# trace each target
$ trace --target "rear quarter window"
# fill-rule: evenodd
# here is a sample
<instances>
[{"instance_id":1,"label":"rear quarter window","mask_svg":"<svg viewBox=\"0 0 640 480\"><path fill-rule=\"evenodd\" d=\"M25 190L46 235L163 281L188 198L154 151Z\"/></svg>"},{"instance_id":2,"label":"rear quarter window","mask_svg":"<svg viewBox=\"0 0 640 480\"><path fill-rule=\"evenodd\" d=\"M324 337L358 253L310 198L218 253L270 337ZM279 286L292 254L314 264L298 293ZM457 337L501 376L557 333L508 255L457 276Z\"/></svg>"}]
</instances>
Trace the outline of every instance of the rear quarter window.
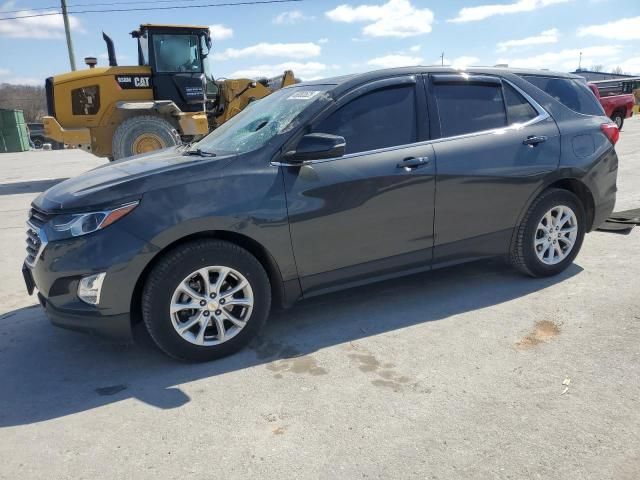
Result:
<instances>
[{"instance_id":1,"label":"rear quarter window","mask_svg":"<svg viewBox=\"0 0 640 480\"><path fill-rule=\"evenodd\" d=\"M548 94L573 111L582 114L600 116L605 115L601 105L585 83L575 79L529 75L524 75L523 78Z\"/></svg>"}]
</instances>

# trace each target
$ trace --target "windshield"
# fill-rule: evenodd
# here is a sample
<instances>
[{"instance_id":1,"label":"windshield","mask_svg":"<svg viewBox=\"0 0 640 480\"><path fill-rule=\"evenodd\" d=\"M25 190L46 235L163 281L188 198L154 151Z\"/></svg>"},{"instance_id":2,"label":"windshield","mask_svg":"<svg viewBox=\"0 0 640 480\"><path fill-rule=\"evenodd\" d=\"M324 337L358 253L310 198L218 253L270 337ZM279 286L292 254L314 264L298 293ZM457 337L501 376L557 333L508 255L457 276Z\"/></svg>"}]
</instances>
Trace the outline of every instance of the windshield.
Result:
<instances>
[{"instance_id":1,"label":"windshield","mask_svg":"<svg viewBox=\"0 0 640 480\"><path fill-rule=\"evenodd\" d=\"M201 150L220 154L227 153L244 153L255 150L265 145L278 135L285 133L295 128L301 122L301 113L311 107L315 110L330 101L330 97L325 92L333 86L329 85L309 85L298 87L291 87L279 90L260 100L252 102L241 112L212 132L197 144L197 148Z\"/></svg>"}]
</instances>

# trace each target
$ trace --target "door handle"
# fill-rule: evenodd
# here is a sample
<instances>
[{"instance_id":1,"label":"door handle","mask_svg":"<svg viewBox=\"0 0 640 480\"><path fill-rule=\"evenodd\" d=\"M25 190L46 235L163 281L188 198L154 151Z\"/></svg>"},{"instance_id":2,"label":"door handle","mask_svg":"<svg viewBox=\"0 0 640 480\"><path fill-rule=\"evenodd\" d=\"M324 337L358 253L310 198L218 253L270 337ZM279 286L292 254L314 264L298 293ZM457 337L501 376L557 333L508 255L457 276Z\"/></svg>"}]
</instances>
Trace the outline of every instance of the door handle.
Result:
<instances>
[{"instance_id":1,"label":"door handle","mask_svg":"<svg viewBox=\"0 0 640 480\"><path fill-rule=\"evenodd\" d=\"M401 162L397 164L397 168L404 168L408 170L417 168L428 165L430 163L430 159L427 157L408 157Z\"/></svg>"},{"instance_id":2,"label":"door handle","mask_svg":"<svg viewBox=\"0 0 640 480\"><path fill-rule=\"evenodd\" d=\"M527 145L532 147L537 145L546 141L548 137L544 136L530 136L523 140L523 145Z\"/></svg>"}]
</instances>

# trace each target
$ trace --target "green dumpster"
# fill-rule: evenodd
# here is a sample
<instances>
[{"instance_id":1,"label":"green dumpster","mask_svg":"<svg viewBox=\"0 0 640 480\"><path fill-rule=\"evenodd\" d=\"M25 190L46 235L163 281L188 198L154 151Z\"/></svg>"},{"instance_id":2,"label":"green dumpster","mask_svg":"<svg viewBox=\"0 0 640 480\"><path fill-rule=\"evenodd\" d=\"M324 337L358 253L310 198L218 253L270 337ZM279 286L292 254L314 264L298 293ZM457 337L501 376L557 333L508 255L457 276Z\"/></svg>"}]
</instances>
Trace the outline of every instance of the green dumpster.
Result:
<instances>
[{"instance_id":1,"label":"green dumpster","mask_svg":"<svg viewBox=\"0 0 640 480\"><path fill-rule=\"evenodd\" d=\"M3 139L0 142L0 152L20 152L29 150L29 133L24 118L23 111L19 110L0 109L0 137Z\"/></svg>"}]
</instances>

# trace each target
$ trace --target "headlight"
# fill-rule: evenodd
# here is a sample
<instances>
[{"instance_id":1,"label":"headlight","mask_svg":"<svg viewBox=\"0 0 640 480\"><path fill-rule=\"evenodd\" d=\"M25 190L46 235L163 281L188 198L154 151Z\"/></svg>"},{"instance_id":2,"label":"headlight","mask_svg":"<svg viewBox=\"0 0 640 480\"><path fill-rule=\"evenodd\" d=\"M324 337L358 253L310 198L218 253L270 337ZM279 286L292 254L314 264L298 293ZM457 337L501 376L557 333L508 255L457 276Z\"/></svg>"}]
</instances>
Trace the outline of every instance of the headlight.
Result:
<instances>
[{"instance_id":1,"label":"headlight","mask_svg":"<svg viewBox=\"0 0 640 480\"><path fill-rule=\"evenodd\" d=\"M52 229L58 232L67 232L74 237L83 235L97 231L115 222L129 213L138 206L139 202L133 202L108 210L76 214L65 214L56 216L52 219L50 224Z\"/></svg>"}]
</instances>

